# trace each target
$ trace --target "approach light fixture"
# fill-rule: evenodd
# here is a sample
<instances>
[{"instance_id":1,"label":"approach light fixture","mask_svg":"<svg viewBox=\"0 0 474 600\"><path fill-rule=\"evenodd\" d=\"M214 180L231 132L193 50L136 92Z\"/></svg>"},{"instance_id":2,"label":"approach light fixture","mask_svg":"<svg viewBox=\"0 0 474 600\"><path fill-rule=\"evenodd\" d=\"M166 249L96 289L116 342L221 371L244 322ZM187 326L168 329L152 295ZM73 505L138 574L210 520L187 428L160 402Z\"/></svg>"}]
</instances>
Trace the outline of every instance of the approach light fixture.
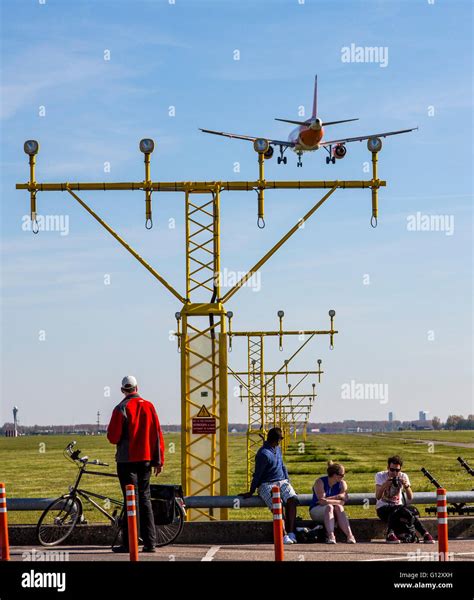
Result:
<instances>
[{"instance_id":1,"label":"approach light fixture","mask_svg":"<svg viewBox=\"0 0 474 600\"><path fill-rule=\"evenodd\" d=\"M256 138L253 145L255 151L258 153L264 153L268 151L269 149L269 144L268 140L261 138Z\"/></svg>"},{"instance_id":2,"label":"approach light fixture","mask_svg":"<svg viewBox=\"0 0 474 600\"><path fill-rule=\"evenodd\" d=\"M232 324L233 312L231 311L226 311L226 316L228 320L228 344L229 350L231 353L232 349Z\"/></svg>"},{"instance_id":3,"label":"approach light fixture","mask_svg":"<svg viewBox=\"0 0 474 600\"><path fill-rule=\"evenodd\" d=\"M155 143L154 145L154 140L147 138L140 140L139 147L140 151L145 154L150 154L154 151Z\"/></svg>"},{"instance_id":4,"label":"approach light fixture","mask_svg":"<svg viewBox=\"0 0 474 600\"><path fill-rule=\"evenodd\" d=\"M380 151L382 147L382 141L379 137L375 137L373 138L369 138L367 142L367 144L368 150L374 153Z\"/></svg>"},{"instance_id":5,"label":"approach light fixture","mask_svg":"<svg viewBox=\"0 0 474 600\"><path fill-rule=\"evenodd\" d=\"M26 140L24 144L24 152L30 156L32 156L36 155L39 151L39 145L38 141L34 140Z\"/></svg>"}]
</instances>

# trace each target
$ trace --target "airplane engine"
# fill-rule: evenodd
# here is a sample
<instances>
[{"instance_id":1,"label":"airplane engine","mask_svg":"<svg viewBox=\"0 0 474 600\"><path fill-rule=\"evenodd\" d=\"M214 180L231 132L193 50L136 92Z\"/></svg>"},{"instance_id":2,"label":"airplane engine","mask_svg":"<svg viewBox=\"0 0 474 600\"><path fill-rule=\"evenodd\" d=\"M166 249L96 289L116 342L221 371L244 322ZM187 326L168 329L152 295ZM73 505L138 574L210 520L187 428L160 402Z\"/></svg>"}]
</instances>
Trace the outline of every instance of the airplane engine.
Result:
<instances>
[{"instance_id":1,"label":"airplane engine","mask_svg":"<svg viewBox=\"0 0 474 600\"><path fill-rule=\"evenodd\" d=\"M334 149L334 155L337 159L341 159L344 158L347 152L345 145L341 144L340 145L336 145Z\"/></svg>"},{"instance_id":2,"label":"airplane engine","mask_svg":"<svg viewBox=\"0 0 474 600\"><path fill-rule=\"evenodd\" d=\"M273 146L269 146L268 150L264 153L264 158L267 159L271 159L274 153L274 149Z\"/></svg>"}]
</instances>

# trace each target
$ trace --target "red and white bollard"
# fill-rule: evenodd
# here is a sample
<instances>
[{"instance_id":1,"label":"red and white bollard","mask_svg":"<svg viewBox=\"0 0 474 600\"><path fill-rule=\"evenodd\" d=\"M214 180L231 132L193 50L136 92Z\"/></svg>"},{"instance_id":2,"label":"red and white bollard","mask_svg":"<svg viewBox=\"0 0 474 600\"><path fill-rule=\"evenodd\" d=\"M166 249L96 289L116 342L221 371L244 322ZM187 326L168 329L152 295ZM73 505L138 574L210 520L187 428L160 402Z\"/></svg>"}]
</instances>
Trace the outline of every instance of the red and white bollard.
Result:
<instances>
[{"instance_id":1,"label":"red and white bollard","mask_svg":"<svg viewBox=\"0 0 474 600\"><path fill-rule=\"evenodd\" d=\"M283 536L283 514L280 493L280 488L277 486L272 486L272 501L273 523L274 544L275 552L275 561L284 561Z\"/></svg>"},{"instance_id":2,"label":"red and white bollard","mask_svg":"<svg viewBox=\"0 0 474 600\"><path fill-rule=\"evenodd\" d=\"M136 506L135 485L130 484L126 486L126 505L128 525L128 541L129 545L130 561L134 562L138 562L138 539L137 516Z\"/></svg>"},{"instance_id":3,"label":"red and white bollard","mask_svg":"<svg viewBox=\"0 0 474 600\"><path fill-rule=\"evenodd\" d=\"M6 499L6 491L4 483L0 483L0 560L5 561L9 561L10 559L9 545L8 528L7 510Z\"/></svg>"},{"instance_id":4,"label":"red and white bollard","mask_svg":"<svg viewBox=\"0 0 474 600\"><path fill-rule=\"evenodd\" d=\"M449 560L448 555L448 519L446 495L446 489L442 488L437 488L437 507L438 529L438 561L445 561Z\"/></svg>"}]
</instances>

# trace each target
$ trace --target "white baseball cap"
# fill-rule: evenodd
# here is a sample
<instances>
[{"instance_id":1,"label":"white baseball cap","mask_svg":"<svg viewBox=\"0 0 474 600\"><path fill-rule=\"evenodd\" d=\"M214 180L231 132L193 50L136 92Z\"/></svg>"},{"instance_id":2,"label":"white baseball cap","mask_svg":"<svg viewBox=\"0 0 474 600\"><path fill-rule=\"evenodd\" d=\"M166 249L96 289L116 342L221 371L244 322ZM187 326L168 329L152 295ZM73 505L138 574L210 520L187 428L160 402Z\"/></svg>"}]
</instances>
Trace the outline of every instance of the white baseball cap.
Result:
<instances>
[{"instance_id":1,"label":"white baseball cap","mask_svg":"<svg viewBox=\"0 0 474 600\"><path fill-rule=\"evenodd\" d=\"M137 381L135 377L130 375L126 376L122 379L122 388L125 389L133 389L137 387Z\"/></svg>"}]
</instances>

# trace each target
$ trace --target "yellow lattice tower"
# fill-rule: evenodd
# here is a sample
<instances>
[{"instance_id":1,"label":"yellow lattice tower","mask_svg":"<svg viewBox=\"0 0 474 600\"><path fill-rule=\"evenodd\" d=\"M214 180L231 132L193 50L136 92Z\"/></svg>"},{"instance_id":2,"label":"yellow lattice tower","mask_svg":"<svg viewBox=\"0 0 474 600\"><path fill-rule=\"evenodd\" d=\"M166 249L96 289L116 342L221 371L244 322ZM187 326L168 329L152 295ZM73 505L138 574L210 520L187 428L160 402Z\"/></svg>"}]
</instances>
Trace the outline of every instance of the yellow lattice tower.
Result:
<instances>
[{"instance_id":1,"label":"yellow lattice tower","mask_svg":"<svg viewBox=\"0 0 474 600\"><path fill-rule=\"evenodd\" d=\"M293 413L288 412L285 402L290 397L291 387L289 385L289 393L284 395L276 394L276 381L283 375L288 383L288 375L298 375L302 376L293 389L292 397L299 398L294 392L306 379L310 374L317 374L319 382L322 373L321 368L321 360L317 361L318 369L314 371L289 371L288 367L291 362L316 335L330 335L330 346L333 347L334 337L337 332L334 328L335 311L331 310L329 314L330 318L330 330L316 330L284 331L282 322L284 315L284 311L278 311L280 326L279 331L260 331L252 332L232 331L231 325L233 313L226 313L229 317L229 343L231 347L233 336L247 337L247 371L235 371L229 368L229 373L240 382L240 400L248 399L247 456L247 485L250 486L255 460L255 456L266 437L267 431L272 427L280 427L285 435L282 445L282 452L286 450L288 444L289 428L293 423L288 420L288 415ZM265 338L270 337L278 337L281 351L283 347L283 338L287 335L307 338L292 355L289 359L285 360L283 364L278 371L266 371L264 365L264 354ZM314 401L315 393L315 384L313 384L312 396ZM304 394L301 398L307 398L311 394ZM242 393L245 387L246 394ZM246 376L246 381L241 378Z\"/></svg>"},{"instance_id":2,"label":"yellow lattice tower","mask_svg":"<svg viewBox=\"0 0 474 600\"><path fill-rule=\"evenodd\" d=\"M219 214L220 190L218 185L209 193L193 193L193 189L188 189L185 194L186 248L186 297L189 301L176 316L181 322L181 367L182 389L181 429L182 457L182 483L186 495L205 495L210 496L227 494L227 378L221 375L227 368L227 350L226 346L224 308L216 301L220 296L220 255ZM189 511L188 520L227 518L227 509L213 510L194 509ZM215 422L215 433L195 431L195 420L204 411Z\"/></svg>"},{"instance_id":3,"label":"yellow lattice tower","mask_svg":"<svg viewBox=\"0 0 474 600\"><path fill-rule=\"evenodd\" d=\"M276 378L270 374L266 373L265 378L265 383L264 387L265 393L264 397L265 399L265 421L268 428L279 427L278 420L277 407L275 384Z\"/></svg>"},{"instance_id":4,"label":"yellow lattice tower","mask_svg":"<svg viewBox=\"0 0 474 600\"><path fill-rule=\"evenodd\" d=\"M264 347L263 336L248 336L248 418L247 441L247 481L249 482L253 471L255 454L261 446L263 441L266 437L265 408L264 391L264 374L263 370L264 362Z\"/></svg>"}]
</instances>

